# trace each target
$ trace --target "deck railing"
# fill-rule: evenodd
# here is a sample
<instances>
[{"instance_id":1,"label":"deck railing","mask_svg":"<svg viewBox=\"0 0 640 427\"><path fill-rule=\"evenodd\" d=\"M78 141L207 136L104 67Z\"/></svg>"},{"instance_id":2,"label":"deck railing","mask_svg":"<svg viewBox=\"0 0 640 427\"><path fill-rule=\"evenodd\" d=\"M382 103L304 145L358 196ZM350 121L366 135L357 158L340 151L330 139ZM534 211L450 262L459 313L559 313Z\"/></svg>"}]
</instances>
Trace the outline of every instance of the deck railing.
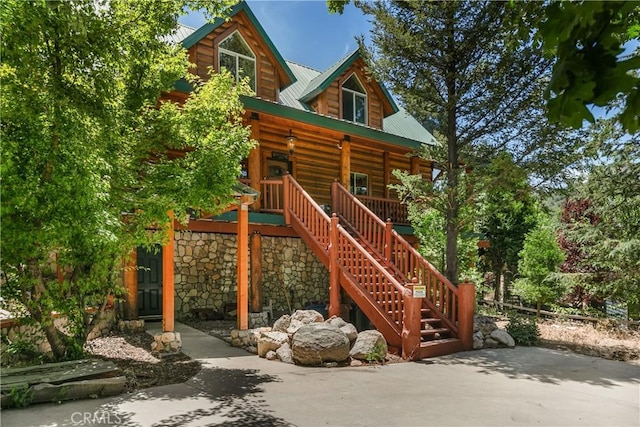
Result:
<instances>
[{"instance_id":1,"label":"deck railing","mask_svg":"<svg viewBox=\"0 0 640 427\"><path fill-rule=\"evenodd\" d=\"M426 286L426 296L423 300L424 305L441 313L443 322L458 337L458 304L459 290L400 235L393 229L390 221L384 222L369 209L365 205L362 201L351 194L337 182L333 182L332 187L332 209L345 219L364 238L373 245L374 249L387 260L395 266L395 271L400 281L406 283L411 282L411 278L417 278L419 285Z\"/></svg>"},{"instance_id":2,"label":"deck railing","mask_svg":"<svg viewBox=\"0 0 640 427\"><path fill-rule=\"evenodd\" d=\"M393 224L409 225L408 212L407 206L398 200L365 196L357 196L357 198L372 212L379 218L383 220L390 219Z\"/></svg>"}]
</instances>

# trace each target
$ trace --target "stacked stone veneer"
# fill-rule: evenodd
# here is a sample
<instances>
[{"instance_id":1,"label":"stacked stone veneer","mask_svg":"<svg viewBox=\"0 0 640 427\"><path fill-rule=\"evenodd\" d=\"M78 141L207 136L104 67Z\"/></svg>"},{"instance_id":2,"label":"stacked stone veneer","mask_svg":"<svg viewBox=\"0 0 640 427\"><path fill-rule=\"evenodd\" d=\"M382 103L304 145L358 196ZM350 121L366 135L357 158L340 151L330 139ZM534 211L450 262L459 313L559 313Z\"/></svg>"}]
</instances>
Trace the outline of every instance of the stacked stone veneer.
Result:
<instances>
[{"instance_id":1,"label":"stacked stone veneer","mask_svg":"<svg viewBox=\"0 0 640 427\"><path fill-rule=\"evenodd\" d=\"M183 231L175 233L175 309L177 318L188 316L193 308L209 308L224 313L226 304L235 304L237 295L237 236L232 234L210 233ZM328 288L329 278L328 271L301 239L289 237L278 237L262 236L263 295L265 300L273 300L274 310L286 311L299 309L312 302L324 302L328 300Z\"/></svg>"}]
</instances>

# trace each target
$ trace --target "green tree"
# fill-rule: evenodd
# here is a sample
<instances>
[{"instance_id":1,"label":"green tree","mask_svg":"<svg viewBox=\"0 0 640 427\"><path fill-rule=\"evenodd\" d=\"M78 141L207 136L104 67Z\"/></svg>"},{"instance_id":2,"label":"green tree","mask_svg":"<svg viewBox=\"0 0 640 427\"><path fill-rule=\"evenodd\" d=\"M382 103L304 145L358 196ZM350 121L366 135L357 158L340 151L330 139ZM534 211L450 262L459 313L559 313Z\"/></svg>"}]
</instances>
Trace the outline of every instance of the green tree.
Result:
<instances>
[{"instance_id":1,"label":"green tree","mask_svg":"<svg viewBox=\"0 0 640 427\"><path fill-rule=\"evenodd\" d=\"M631 135L624 133L619 123L610 120L599 123L601 131L593 141L598 157L586 173L587 179L577 184L574 195L576 199L589 201L581 217L577 218L565 227L566 238L581 249L581 257L578 261L578 268L566 276L573 283L584 287L589 292L604 298L618 299L631 303L638 303L640 292L640 132Z\"/></svg>"},{"instance_id":2,"label":"green tree","mask_svg":"<svg viewBox=\"0 0 640 427\"><path fill-rule=\"evenodd\" d=\"M594 117L588 106L612 107L621 96L625 105L619 109L618 120L626 130L632 133L640 129L640 47L637 40L640 35L640 9L636 1L552 1L547 4L542 20L539 24L540 36L545 48L556 59L547 93L550 117L580 129L585 119L594 124ZM624 43L632 40L636 42L627 46L634 51L623 54Z\"/></svg>"},{"instance_id":3,"label":"green tree","mask_svg":"<svg viewBox=\"0 0 640 427\"><path fill-rule=\"evenodd\" d=\"M506 3L488 1L461 2L354 1L355 5L374 17L371 39L374 46L368 52L367 58L375 75L401 99L407 110L436 135L442 143L442 149L427 148L419 154L425 158L436 161L444 171L440 178L443 185L431 187L437 191L430 195L414 194L410 199L416 202L442 198L446 221L446 276L455 284L459 279L459 265L457 245L459 232L467 226L468 217L461 215L461 210L470 209L473 199L473 182L463 177L471 169L476 176L483 170L477 166L488 163L500 151L509 150L518 165L534 166L540 181L546 181L572 160L582 142L575 135L563 134L560 129L546 124L543 94L552 61L543 57L541 49L529 40L523 40L519 31L521 20L534 22L542 12L542 5L534 3L527 8L515 8ZM330 10L341 10L345 2L329 2Z\"/></svg>"},{"instance_id":4,"label":"green tree","mask_svg":"<svg viewBox=\"0 0 640 427\"><path fill-rule=\"evenodd\" d=\"M564 254L559 247L555 231L545 219L541 219L533 230L526 235L523 248L520 253L519 272L523 276L514 282L514 292L525 301L536 304L538 316L543 304L555 301L567 291L562 281L557 280L555 273L564 260Z\"/></svg>"},{"instance_id":5,"label":"green tree","mask_svg":"<svg viewBox=\"0 0 640 427\"><path fill-rule=\"evenodd\" d=\"M37 1L7 0L0 5L2 90L0 101L2 152L2 249L3 298L21 300L32 319L41 325L56 359L77 357L90 330L102 317L108 294L118 294L122 260L134 247L164 242L170 209L182 220L189 206L215 212L232 200L232 186L239 173L239 164L250 148L249 131L242 127L239 94L248 93L246 85L235 86L229 75L214 76L205 84L192 82L197 88L182 109L167 101L157 108L158 97L188 72L185 50L166 42L185 7L206 8L211 17L220 15L230 8L232 1L97 1L91 0ZM69 319L64 332L54 325L53 311ZM61 266L62 282L57 281L56 263ZM96 315L89 314L87 307L98 307Z\"/></svg>"},{"instance_id":6,"label":"green tree","mask_svg":"<svg viewBox=\"0 0 640 427\"><path fill-rule=\"evenodd\" d=\"M514 164L510 155L506 152L500 154L492 161L484 175L483 190L477 201L480 206L478 224L478 231L483 234L491 245L483 251L483 268L493 273L494 285L494 298L498 301L503 301L504 297L503 285L507 290L511 276L516 273L520 252L523 248L525 236L535 225L538 208L526 172L521 168Z\"/></svg>"}]
</instances>

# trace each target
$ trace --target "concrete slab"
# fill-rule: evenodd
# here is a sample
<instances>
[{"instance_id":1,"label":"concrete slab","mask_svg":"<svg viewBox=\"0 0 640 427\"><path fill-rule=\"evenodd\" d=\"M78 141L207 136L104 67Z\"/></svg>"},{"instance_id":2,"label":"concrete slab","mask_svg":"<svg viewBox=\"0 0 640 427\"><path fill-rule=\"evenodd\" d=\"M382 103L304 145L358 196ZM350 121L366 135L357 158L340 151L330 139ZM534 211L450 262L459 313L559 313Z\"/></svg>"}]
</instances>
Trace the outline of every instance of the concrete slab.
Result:
<instances>
[{"instance_id":1,"label":"concrete slab","mask_svg":"<svg viewBox=\"0 0 640 427\"><path fill-rule=\"evenodd\" d=\"M523 347L462 353L419 362L356 368L308 368L262 359L237 349L230 349L225 342L179 326L179 330L188 332L183 337L185 352L192 351L194 355L213 354L221 356L200 358L203 368L196 377L186 383L143 390L137 393L111 398L71 402L60 405L42 404L19 410L6 410L1 413L3 426L33 426L104 425L137 426L166 425L196 426L207 425L280 426L597 426L640 426L640 366L573 354L569 352Z\"/></svg>"}]
</instances>

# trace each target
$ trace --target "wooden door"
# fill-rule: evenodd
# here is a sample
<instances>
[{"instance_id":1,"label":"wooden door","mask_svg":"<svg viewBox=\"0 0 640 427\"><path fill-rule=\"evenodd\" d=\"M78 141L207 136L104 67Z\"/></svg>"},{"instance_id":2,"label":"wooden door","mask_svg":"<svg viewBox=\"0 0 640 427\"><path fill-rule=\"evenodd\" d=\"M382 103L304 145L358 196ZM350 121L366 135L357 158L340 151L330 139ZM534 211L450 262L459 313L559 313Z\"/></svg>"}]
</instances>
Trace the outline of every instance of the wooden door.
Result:
<instances>
[{"instance_id":1,"label":"wooden door","mask_svg":"<svg viewBox=\"0 0 640 427\"><path fill-rule=\"evenodd\" d=\"M149 251L145 248L141 247L137 248L138 284L138 312L139 316L151 316L162 315L162 246L157 246L155 251Z\"/></svg>"}]
</instances>

